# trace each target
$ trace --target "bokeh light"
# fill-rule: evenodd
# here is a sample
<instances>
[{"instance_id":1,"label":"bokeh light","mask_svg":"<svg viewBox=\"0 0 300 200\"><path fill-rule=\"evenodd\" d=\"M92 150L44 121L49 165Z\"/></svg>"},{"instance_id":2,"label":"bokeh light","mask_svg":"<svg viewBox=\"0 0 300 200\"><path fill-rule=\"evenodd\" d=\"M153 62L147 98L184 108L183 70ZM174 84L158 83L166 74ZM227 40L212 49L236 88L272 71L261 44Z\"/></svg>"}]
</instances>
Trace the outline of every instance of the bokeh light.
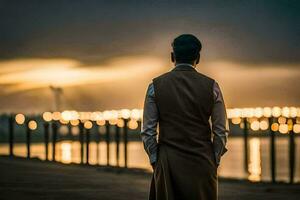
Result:
<instances>
[{"instance_id":1,"label":"bokeh light","mask_svg":"<svg viewBox=\"0 0 300 200\"><path fill-rule=\"evenodd\" d=\"M141 118L142 114L139 109L133 109L132 111L131 109L131 113L130 118L132 119L139 120Z\"/></svg>"},{"instance_id":2,"label":"bokeh light","mask_svg":"<svg viewBox=\"0 0 300 200\"><path fill-rule=\"evenodd\" d=\"M279 132L283 134L287 134L288 132L288 125L286 124L280 124L279 127Z\"/></svg>"},{"instance_id":3,"label":"bokeh light","mask_svg":"<svg viewBox=\"0 0 300 200\"><path fill-rule=\"evenodd\" d=\"M252 130L256 131L259 130L260 126L259 120L258 122L257 120L252 122L251 122L250 126Z\"/></svg>"},{"instance_id":4,"label":"bokeh light","mask_svg":"<svg viewBox=\"0 0 300 200\"><path fill-rule=\"evenodd\" d=\"M269 107L264 107L263 110L263 116L266 117L271 117L272 115L272 109Z\"/></svg>"},{"instance_id":5,"label":"bokeh light","mask_svg":"<svg viewBox=\"0 0 300 200\"><path fill-rule=\"evenodd\" d=\"M273 123L271 126L271 130L275 132L279 130L279 124L277 123Z\"/></svg>"},{"instance_id":6,"label":"bokeh light","mask_svg":"<svg viewBox=\"0 0 300 200\"><path fill-rule=\"evenodd\" d=\"M89 129L91 129L93 125L91 121L85 121L84 124L84 128Z\"/></svg>"},{"instance_id":7,"label":"bokeh light","mask_svg":"<svg viewBox=\"0 0 300 200\"><path fill-rule=\"evenodd\" d=\"M97 112L99 111L95 112L92 112L91 116L91 120L93 121L102 120L104 119L103 116L102 112Z\"/></svg>"},{"instance_id":8,"label":"bokeh light","mask_svg":"<svg viewBox=\"0 0 300 200\"><path fill-rule=\"evenodd\" d=\"M118 119L117 124L118 127L124 127L124 123L125 124L123 119Z\"/></svg>"},{"instance_id":9,"label":"bokeh light","mask_svg":"<svg viewBox=\"0 0 300 200\"><path fill-rule=\"evenodd\" d=\"M53 112L52 117L53 120L59 120L61 117L61 113L59 112Z\"/></svg>"},{"instance_id":10,"label":"bokeh light","mask_svg":"<svg viewBox=\"0 0 300 200\"><path fill-rule=\"evenodd\" d=\"M131 129L137 129L138 128L138 124L136 120L131 119L130 121L129 119L127 126Z\"/></svg>"},{"instance_id":11,"label":"bokeh light","mask_svg":"<svg viewBox=\"0 0 300 200\"><path fill-rule=\"evenodd\" d=\"M52 120L52 113L50 112L44 112L42 116L44 121L49 122Z\"/></svg>"},{"instance_id":12,"label":"bokeh light","mask_svg":"<svg viewBox=\"0 0 300 200\"><path fill-rule=\"evenodd\" d=\"M290 115L290 109L287 107L283 107L281 111L281 115L284 117L287 117L287 119Z\"/></svg>"},{"instance_id":13,"label":"bokeh light","mask_svg":"<svg viewBox=\"0 0 300 200\"><path fill-rule=\"evenodd\" d=\"M294 124L293 128L293 132L296 133L300 133L300 124Z\"/></svg>"},{"instance_id":14,"label":"bokeh light","mask_svg":"<svg viewBox=\"0 0 300 200\"><path fill-rule=\"evenodd\" d=\"M108 120L112 118L112 115L110 111L107 110L103 112L103 116L104 120Z\"/></svg>"},{"instance_id":15,"label":"bokeh light","mask_svg":"<svg viewBox=\"0 0 300 200\"><path fill-rule=\"evenodd\" d=\"M73 112L71 111L66 111L68 110L64 111L61 113L61 118L65 121L70 121L68 120L76 119L76 116L73 116Z\"/></svg>"},{"instance_id":16,"label":"bokeh light","mask_svg":"<svg viewBox=\"0 0 300 200\"><path fill-rule=\"evenodd\" d=\"M279 117L278 119L278 123L281 124L285 124L286 122L286 118L284 117Z\"/></svg>"},{"instance_id":17,"label":"bokeh light","mask_svg":"<svg viewBox=\"0 0 300 200\"><path fill-rule=\"evenodd\" d=\"M16 115L15 118L16 123L20 125L24 124L25 120L25 118L24 114L23 114L20 113Z\"/></svg>"},{"instance_id":18,"label":"bokeh light","mask_svg":"<svg viewBox=\"0 0 300 200\"><path fill-rule=\"evenodd\" d=\"M68 124L69 122L69 121L62 118L59 120L61 124Z\"/></svg>"},{"instance_id":19,"label":"bokeh light","mask_svg":"<svg viewBox=\"0 0 300 200\"><path fill-rule=\"evenodd\" d=\"M262 130L267 130L269 125L268 121L266 120L261 120L259 123L259 128Z\"/></svg>"},{"instance_id":20,"label":"bokeh light","mask_svg":"<svg viewBox=\"0 0 300 200\"><path fill-rule=\"evenodd\" d=\"M75 120L71 120L70 123L72 126L76 126L79 125L79 120L77 119Z\"/></svg>"},{"instance_id":21,"label":"bokeh light","mask_svg":"<svg viewBox=\"0 0 300 200\"><path fill-rule=\"evenodd\" d=\"M109 122L110 125L116 125L118 120L119 119L110 119Z\"/></svg>"},{"instance_id":22,"label":"bokeh light","mask_svg":"<svg viewBox=\"0 0 300 200\"><path fill-rule=\"evenodd\" d=\"M290 107L290 117L294 118L297 117L297 108L295 107Z\"/></svg>"},{"instance_id":23,"label":"bokeh light","mask_svg":"<svg viewBox=\"0 0 300 200\"><path fill-rule=\"evenodd\" d=\"M258 107L256 108L255 108L254 112L254 116L258 118L262 117L263 115L263 109L259 107Z\"/></svg>"},{"instance_id":24,"label":"bokeh light","mask_svg":"<svg viewBox=\"0 0 300 200\"><path fill-rule=\"evenodd\" d=\"M293 120L292 119L288 119L287 122L288 127L288 131L292 131L293 129Z\"/></svg>"},{"instance_id":25,"label":"bokeh light","mask_svg":"<svg viewBox=\"0 0 300 200\"><path fill-rule=\"evenodd\" d=\"M279 107L273 107L272 110L272 116L275 117L279 117L281 114L281 108Z\"/></svg>"},{"instance_id":26,"label":"bokeh light","mask_svg":"<svg viewBox=\"0 0 300 200\"><path fill-rule=\"evenodd\" d=\"M36 130L37 129L37 125L36 121L32 120L31 120L28 122L28 126L30 130Z\"/></svg>"},{"instance_id":27,"label":"bokeh light","mask_svg":"<svg viewBox=\"0 0 300 200\"><path fill-rule=\"evenodd\" d=\"M98 120L97 119L96 124L100 126L104 126L106 122L105 120Z\"/></svg>"},{"instance_id":28,"label":"bokeh light","mask_svg":"<svg viewBox=\"0 0 300 200\"><path fill-rule=\"evenodd\" d=\"M129 109L122 109L121 112L121 117L125 119L128 119L129 118L131 114Z\"/></svg>"},{"instance_id":29,"label":"bokeh light","mask_svg":"<svg viewBox=\"0 0 300 200\"><path fill-rule=\"evenodd\" d=\"M232 118L231 120L233 124L240 124L241 122L241 118L239 117L235 117L237 118Z\"/></svg>"},{"instance_id":30,"label":"bokeh light","mask_svg":"<svg viewBox=\"0 0 300 200\"><path fill-rule=\"evenodd\" d=\"M79 115L79 119L83 122L87 120L90 120L91 118L91 114L92 116L91 112L79 112L78 115Z\"/></svg>"}]
</instances>

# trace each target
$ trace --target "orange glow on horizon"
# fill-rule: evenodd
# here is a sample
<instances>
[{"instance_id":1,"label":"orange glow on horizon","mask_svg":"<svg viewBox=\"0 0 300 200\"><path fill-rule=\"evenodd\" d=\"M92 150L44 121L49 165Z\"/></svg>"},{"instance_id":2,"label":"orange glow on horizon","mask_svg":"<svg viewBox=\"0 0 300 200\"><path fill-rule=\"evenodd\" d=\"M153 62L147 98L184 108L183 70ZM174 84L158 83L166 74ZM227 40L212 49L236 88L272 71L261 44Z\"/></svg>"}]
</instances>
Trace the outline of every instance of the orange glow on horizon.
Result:
<instances>
[{"instance_id":1,"label":"orange glow on horizon","mask_svg":"<svg viewBox=\"0 0 300 200\"><path fill-rule=\"evenodd\" d=\"M70 59L22 59L0 62L0 73L1 75L0 84L13 84L12 86L8 86L4 89L7 93L11 92L15 92L38 88L47 87L51 85L62 87L104 82L117 81L130 78L151 72L160 71L165 64L159 59L154 57L144 56L137 56L135 57L122 57L113 59L105 65L87 66L83 66L79 61Z\"/></svg>"}]
</instances>

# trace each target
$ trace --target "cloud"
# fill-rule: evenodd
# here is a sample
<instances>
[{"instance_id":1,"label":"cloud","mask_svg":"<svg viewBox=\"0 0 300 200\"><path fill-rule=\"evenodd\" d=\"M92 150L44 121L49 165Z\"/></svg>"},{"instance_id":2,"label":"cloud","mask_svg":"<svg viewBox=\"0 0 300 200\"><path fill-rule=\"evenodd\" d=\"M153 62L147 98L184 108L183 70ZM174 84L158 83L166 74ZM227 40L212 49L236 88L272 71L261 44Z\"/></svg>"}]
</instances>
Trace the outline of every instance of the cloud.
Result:
<instances>
[{"instance_id":1,"label":"cloud","mask_svg":"<svg viewBox=\"0 0 300 200\"><path fill-rule=\"evenodd\" d=\"M70 59L22 59L0 62L0 85L8 85L1 90L6 94L47 87L50 85L61 87L66 87L91 84L99 84L105 82L110 82L126 80L160 70L163 66L163 62L157 58L151 57L119 57L111 60L104 65L90 66L84 66L78 61Z\"/></svg>"},{"instance_id":2,"label":"cloud","mask_svg":"<svg viewBox=\"0 0 300 200\"><path fill-rule=\"evenodd\" d=\"M300 74L300 64L245 64L223 61L215 62L206 63L202 66L199 67L199 70L215 78L220 84L223 90L225 99L228 107L241 107L270 106L278 105L282 106L291 105L299 105L300 92L296 85L298 85Z\"/></svg>"},{"instance_id":3,"label":"cloud","mask_svg":"<svg viewBox=\"0 0 300 200\"><path fill-rule=\"evenodd\" d=\"M114 109L142 107L146 88L153 78L171 69L172 65L164 60L157 57L152 57L141 56L137 57L121 57L117 59L107 60L105 65L101 65L87 66L78 61L70 59L31 59L15 60L0 62L0 89L1 93L0 100L0 111L29 112L40 112L53 109L53 95L49 89L49 85L55 85L63 88L63 92L62 109L74 109L87 111L94 110ZM224 61L216 62L200 62L197 68L198 71L214 78L220 85L223 91L226 103L229 108L235 107L276 106L298 106L299 103L300 93L296 85L299 83L300 71L299 65L295 66L284 64L267 64L253 65L255 64L242 65L239 63Z\"/></svg>"}]
</instances>

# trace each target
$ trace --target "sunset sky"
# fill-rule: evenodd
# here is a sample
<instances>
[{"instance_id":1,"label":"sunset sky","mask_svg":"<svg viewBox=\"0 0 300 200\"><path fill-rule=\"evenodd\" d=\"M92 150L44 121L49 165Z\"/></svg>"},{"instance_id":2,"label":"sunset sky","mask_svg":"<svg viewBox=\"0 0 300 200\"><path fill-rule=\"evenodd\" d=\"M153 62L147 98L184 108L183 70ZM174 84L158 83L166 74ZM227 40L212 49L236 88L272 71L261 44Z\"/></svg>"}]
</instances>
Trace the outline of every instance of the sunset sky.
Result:
<instances>
[{"instance_id":1,"label":"sunset sky","mask_svg":"<svg viewBox=\"0 0 300 200\"><path fill-rule=\"evenodd\" d=\"M173 68L170 61L171 41L180 34L189 33L196 35L202 42L201 62L197 67L198 71L212 77L218 81L223 91L227 107L286 106L300 106L300 4L298 0L242 1L125 1L29 1L0 0L0 112L38 112L53 109L53 96L48 86L52 85L63 88L62 109L75 109L83 111L142 107L146 89L152 78Z\"/></svg>"}]
</instances>

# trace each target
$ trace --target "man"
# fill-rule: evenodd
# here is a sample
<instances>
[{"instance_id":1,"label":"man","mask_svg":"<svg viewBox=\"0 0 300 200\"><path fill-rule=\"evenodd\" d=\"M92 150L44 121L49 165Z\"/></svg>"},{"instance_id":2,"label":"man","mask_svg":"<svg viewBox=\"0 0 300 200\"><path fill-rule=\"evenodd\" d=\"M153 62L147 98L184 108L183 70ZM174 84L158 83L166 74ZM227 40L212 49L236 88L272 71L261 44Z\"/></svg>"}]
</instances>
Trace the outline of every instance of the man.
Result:
<instances>
[{"instance_id":1,"label":"man","mask_svg":"<svg viewBox=\"0 0 300 200\"><path fill-rule=\"evenodd\" d=\"M145 149L148 155L154 171L150 191L149 200L217 200L217 168L220 162L221 156L227 151L226 146L228 131L228 126L226 116L226 112L221 91L216 81L196 71L195 68L200 59L201 43L195 36L188 34L183 34L174 39L172 44L173 50L171 54L171 58L175 65L174 69L154 79L148 88L145 101L144 109L143 124L141 134ZM159 123L159 134L157 142L157 126Z\"/></svg>"}]
</instances>

